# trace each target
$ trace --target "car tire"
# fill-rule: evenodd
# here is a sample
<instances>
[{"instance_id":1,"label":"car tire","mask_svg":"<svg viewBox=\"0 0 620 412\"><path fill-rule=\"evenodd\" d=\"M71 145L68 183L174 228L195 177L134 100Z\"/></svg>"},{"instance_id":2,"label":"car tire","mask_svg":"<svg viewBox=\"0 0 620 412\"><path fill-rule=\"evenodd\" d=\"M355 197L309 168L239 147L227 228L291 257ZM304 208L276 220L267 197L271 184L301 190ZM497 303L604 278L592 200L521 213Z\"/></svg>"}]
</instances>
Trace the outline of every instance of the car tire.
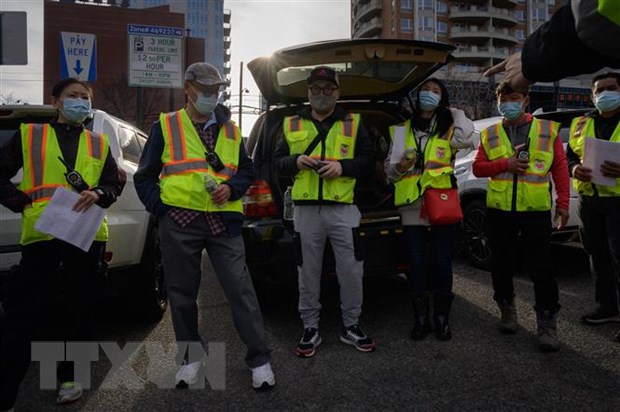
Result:
<instances>
[{"instance_id":1,"label":"car tire","mask_svg":"<svg viewBox=\"0 0 620 412\"><path fill-rule=\"evenodd\" d=\"M137 268L137 275L128 289L127 302L136 316L142 320L155 322L160 320L167 309L168 304L167 293L165 286L165 278L161 256L158 227L151 223L147 234L140 264Z\"/></svg>"},{"instance_id":2,"label":"car tire","mask_svg":"<svg viewBox=\"0 0 620 412\"><path fill-rule=\"evenodd\" d=\"M474 199L464 205L463 215L464 215L462 224L465 255L473 266L485 270L490 270L491 266L492 256L486 226L486 219L487 211L486 204L484 199Z\"/></svg>"}]
</instances>

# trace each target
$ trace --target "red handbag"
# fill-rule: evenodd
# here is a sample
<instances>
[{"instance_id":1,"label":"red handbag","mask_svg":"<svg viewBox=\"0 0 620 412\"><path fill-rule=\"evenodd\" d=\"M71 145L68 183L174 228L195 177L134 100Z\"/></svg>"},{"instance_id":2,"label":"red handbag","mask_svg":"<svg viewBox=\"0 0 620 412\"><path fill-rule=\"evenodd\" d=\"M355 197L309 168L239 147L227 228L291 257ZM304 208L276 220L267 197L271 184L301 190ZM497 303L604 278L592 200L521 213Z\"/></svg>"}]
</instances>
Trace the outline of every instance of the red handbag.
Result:
<instances>
[{"instance_id":1,"label":"red handbag","mask_svg":"<svg viewBox=\"0 0 620 412\"><path fill-rule=\"evenodd\" d=\"M427 188L424 193L423 202L421 210L421 217L427 219L431 225L445 225L454 224L463 220L463 215L457 188L443 189Z\"/></svg>"}]
</instances>

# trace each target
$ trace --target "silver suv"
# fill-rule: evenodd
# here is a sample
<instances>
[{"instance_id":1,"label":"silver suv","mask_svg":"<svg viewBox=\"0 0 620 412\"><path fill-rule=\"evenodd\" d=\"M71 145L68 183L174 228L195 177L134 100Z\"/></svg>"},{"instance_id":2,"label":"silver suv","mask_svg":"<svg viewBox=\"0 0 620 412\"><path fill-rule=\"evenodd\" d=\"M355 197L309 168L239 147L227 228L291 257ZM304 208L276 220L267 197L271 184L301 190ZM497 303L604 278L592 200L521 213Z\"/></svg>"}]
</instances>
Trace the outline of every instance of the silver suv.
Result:
<instances>
[{"instance_id":1,"label":"silver suv","mask_svg":"<svg viewBox=\"0 0 620 412\"><path fill-rule=\"evenodd\" d=\"M111 152L120 168L126 173L127 181L122 194L108 210L110 240L106 243L106 250L101 263L102 272L111 287L112 291L128 302L133 311L145 318L160 319L167 307L167 299L163 285L164 279L159 250L158 237L155 223L138 198L133 183L133 178L147 137L145 133L126 122L100 110L93 110L92 118L86 123L86 128L99 133L104 133L109 136ZM17 270L20 257L21 216L5 208L0 205L0 275L8 275L13 271ZM56 116L56 109L47 105L2 105L0 109L0 147L17 132L21 123L39 123L48 122ZM21 170L13 180L16 185L21 179Z\"/></svg>"}]
</instances>

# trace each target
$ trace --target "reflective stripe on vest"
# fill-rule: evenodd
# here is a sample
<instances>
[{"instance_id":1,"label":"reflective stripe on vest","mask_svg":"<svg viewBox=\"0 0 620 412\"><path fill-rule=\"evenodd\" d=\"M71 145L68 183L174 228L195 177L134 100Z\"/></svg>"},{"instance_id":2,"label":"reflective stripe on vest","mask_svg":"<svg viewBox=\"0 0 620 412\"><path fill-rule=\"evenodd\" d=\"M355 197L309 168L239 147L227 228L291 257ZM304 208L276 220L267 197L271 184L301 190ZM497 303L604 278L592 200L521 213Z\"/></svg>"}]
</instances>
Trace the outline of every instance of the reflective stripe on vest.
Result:
<instances>
[{"instance_id":1,"label":"reflective stripe on vest","mask_svg":"<svg viewBox=\"0 0 620 412\"><path fill-rule=\"evenodd\" d=\"M58 187L64 187L69 190L73 190L64 177L65 167L57 157L63 157L54 130L49 124L22 124L21 129L23 165L24 176L19 188L32 199L32 207L23 211L21 244L26 244L52 239L51 236L38 232L34 227L36 222L45 209L50 199ZM79 135L78 149L74 169L79 172L90 187L98 185L108 151L109 145L105 136L85 130ZM95 236L95 240L104 241L108 239L107 218L103 222Z\"/></svg>"},{"instance_id":2,"label":"reflective stripe on vest","mask_svg":"<svg viewBox=\"0 0 620 412\"><path fill-rule=\"evenodd\" d=\"M161 196L164 203L168 205L194 210L214 212L230 211L243 212L243 207L241 199L227 202L223 205L215 205L204 186L204 175L210 175L219 183L225 182L237 173L240 149L242 140L237 126L232 121L224 122L220 127L214 150L218 155L224 166L222 170L215 172L205 159L206 149L186 111L183 109L176 112L161 114L160 119L165 146L162 155L163 168L160 178ZM199 195L204 192L204 197Z\"/></svg>"},{"instance_id":3,"label":"reflective stripe on vest","mask_svg":"<svg viewBox=\"0 0 620 412\"><path fill-rule=\"evenodd\" d=\"M596 138L595 121L593 117L587 116L583 116L572 120L570 131L569 145L575 154L581 159L583 159L586 139ZM594 187L596 187L596 194L601 197L615 197L620 196L620 178L615 179L615 184L612 186L594 185L589 182L584 182L577 179L573 178L572 183L574 189L579 195L590 196L595 195ZM611 142L620 143L620 122L616 127L610 139Z\"/></svg>"},{"instance_id":4,"label":"reflective stripe on vest","mask_svg":"<svg viewBox=\"0 0 620 412\"><path fill-rule=\"evenodd\" d=\"M348 204L353 203L356 178L343 176L333 179L323 179L313 170L300 170L295 177L292 193L293 200L324 200ZM313 159L335 161L342 159L350 159L354 157L358 125L361 117L357 114L348 113L344 118L335 122L330 129L324 141L325 150L322 155L322 145L317 145L309 155ZM318 132L312 120L297 116L285 117L283 124L283 131L291 154L303 154L316 136ZM321 186L323 191L318 191ZM319 193L323 196L319 199Z\"/></svg>"},{"instance_id":5,"label":"reflective stripe on vest","mask_svg":"<svg viewBox=\"0 0 620 412\"><path fill-rule=\"evenodd\" d=\"M549 210L551 206L551 197L549 192L550 182L549 170L553 162L554 142L558 135L559 123L533 118L528 137L529 143L530 162L525 174L517 175L505 171L490 178L487 194L487 207L508 211L512 210L514 200L516 211L542 211ZM481 131L481 144L486 153L489 160L495 160L513 157L515 152L509 139L502 125L499 123ZM512 195L516 193L516 200ZM516 184L518 189L513 189Z\"/></svg>"}]
</instances>

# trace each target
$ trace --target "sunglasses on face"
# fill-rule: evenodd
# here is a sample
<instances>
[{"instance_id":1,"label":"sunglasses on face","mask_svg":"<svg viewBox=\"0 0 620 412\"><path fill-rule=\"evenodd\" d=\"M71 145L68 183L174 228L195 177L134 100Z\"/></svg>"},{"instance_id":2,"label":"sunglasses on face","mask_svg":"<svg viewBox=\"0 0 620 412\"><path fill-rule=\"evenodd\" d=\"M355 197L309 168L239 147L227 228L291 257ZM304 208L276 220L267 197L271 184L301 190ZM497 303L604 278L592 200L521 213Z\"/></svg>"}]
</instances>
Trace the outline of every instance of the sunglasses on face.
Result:
<instances>
[{"instance_id":1,"label":"sunglasses on face","mask_svg":"<svg viewBox=\"0 0 620 412\"><path fill-rule=\"evenodd\" d=\"M334 91L338 89L338 87L328 86L324 87L320 87L316 85L313 85L308 87L308 88L313 95L318 95L322 92L324 95L328 96L332 95Z\"/></svg>"}]
</instances>

